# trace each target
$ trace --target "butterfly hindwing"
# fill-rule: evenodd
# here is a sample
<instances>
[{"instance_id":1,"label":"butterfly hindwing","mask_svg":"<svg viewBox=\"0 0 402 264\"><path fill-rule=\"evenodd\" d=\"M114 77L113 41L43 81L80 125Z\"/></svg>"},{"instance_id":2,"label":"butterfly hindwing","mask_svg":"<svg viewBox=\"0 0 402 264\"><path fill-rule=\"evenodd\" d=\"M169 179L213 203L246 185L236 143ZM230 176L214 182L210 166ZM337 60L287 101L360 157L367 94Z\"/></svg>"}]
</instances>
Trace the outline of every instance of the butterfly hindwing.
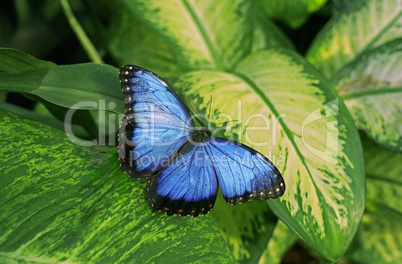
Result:
<instances>
[{"instance_id":1,"label":"butterfly hindwing","mask_svg":"<svg viewBox=\"0 0 402 264\"><path fill-rule=\"evenodd\" d=\"M222 193L226 201L230 204L237 204L246 202L251 200L275 198L282 196L285 190L285 186L284 181L280 173L274 165L264 156L258 152L240 143L226 139L220 138L206 139L208 142L206 146L208 154L212 162L219 181Z\"/></svg>"},{"instance_id":2,"label":"butterfly hindwing","mask_svg":"<svg viewBox=\"0 0 402 264\"><path fill-rule=\"evenodd\" d=\"M157 169L176 151L178 147L186 141L194 126L194 124L186 108L177 96L172 90L161 78L149 71L140 67L132 65L126 65L121 68L120 73L120 79L125 101L125 117L122 122L119 132L119 155L122 170L135 178L151 175Z\"/></svg>"},{"instance_id":3,"label":"butterfly hindwing","mask_svg":"<svg viewBox=\"0 0 402 264\"><path fill-rule=\"evenodd\" d=\"M148 198L153 207L157 210L163 211L168 214L190 215L195 216L201 214L205 214L212 209L216 199L218 188L218 183L216 175L203 143L193 147L186 155L177 159L167 166L157 171L152 177L149 182Z\"/></svg>"}]
</instances>

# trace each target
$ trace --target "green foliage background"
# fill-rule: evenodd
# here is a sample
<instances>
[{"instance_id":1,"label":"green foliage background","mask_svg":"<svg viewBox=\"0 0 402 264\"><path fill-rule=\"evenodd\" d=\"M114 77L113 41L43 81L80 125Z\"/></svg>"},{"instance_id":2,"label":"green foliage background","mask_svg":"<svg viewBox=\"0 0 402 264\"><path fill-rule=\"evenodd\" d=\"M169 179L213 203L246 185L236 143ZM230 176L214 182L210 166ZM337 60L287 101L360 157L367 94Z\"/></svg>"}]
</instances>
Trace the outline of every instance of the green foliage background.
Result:
<instances>
[{"instance_id":1,"label":"green foliage background","mask_svg":"<svg viewBox=\"0 0 402 264\"><path fill-rule=\"evenodd\" d=\"M402 3L397 0L268 0L264 1L238 0L203 1L199 0L135 0L103 1L81 0L39 1L16 0L5 2L0 12L0 205L0 263L293 263L309 261L351 263L398 263L402 257L401 195L402 107ZM118 68L125 64L136 64L151 70L166 80L194 113L206 113L212 96L213 100L211 122L222 127L222 137L234 133L239 141L247 144L245 131L257 142L271 142L268 146L251 146L269 157L283 174L287 187L285 195L274 201L259 201L229 207L220 195L211 214L196 218L164 215L151 209L146 202L146 185L121 173L117 157L116 132L124 111L124 103L118 81ZM259 114L278 124L276 129L252 131L248 127L265 127L259 119L246 119L253 114ZM218 117L221 112L238 118L235 126ZM66 133L65 120L74 109L71 133Z\"/></svg>"}]
</instances>

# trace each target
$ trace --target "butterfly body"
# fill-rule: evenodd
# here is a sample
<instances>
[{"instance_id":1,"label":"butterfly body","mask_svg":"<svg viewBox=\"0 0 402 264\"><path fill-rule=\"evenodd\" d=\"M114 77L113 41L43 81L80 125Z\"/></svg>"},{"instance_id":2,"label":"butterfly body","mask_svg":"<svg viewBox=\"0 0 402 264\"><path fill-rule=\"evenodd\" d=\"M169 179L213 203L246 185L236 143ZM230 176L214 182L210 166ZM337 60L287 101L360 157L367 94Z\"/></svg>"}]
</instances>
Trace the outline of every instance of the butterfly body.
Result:
<instances>
[{"instance_id":1,"label":"butterfly body","mask_svg":"<svg viewBox=\"0 0 402 264\"><path fill-rule=\"evenodd\" d=\"M227 139L216 137L210 137L210 132L206 126L196 130L193 120L182 102L169 86L159 77L146 69L132 65L125 65L120 71L120 79L126 104L126 114L119 131L119 157L121 161L121 170L134 178L147 178L149 182L148 199L154 208L169 214L190 215L195 216L209 212L213 207L216 199L219 185L226 201L231 204L236 204L246 202L250 200L275 198L280 197L285 191L284 181L279 171L266 157L254 150L240 143Z\"/></svg>"},{"instance_id":2,"label":"butterfly body","mask_svg":"<svg viewBox=\"0 0 402 264\"><path fill-rule=\"evenodd\" d=\"M181 157L187 153L192 150L192 148L200 143L203 143L206 137L207 130L206 128L202 128L202 129L195 130L191 133L190 138L189 140L185 142L182 146L180 146L176 153Z\"/></svg>"}]
</instances>

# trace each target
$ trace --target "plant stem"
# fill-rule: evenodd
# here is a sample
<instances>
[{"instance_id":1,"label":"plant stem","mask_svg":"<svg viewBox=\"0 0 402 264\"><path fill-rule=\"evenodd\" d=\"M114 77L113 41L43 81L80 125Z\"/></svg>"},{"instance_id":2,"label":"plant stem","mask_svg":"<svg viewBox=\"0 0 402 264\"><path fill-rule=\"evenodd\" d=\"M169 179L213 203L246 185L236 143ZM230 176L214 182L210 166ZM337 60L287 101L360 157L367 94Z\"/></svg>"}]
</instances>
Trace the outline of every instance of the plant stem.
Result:
<instances>
[{"instance_id":1,"label":"plant stem","mask_svg":"<svg viewBox=\"0 0 402 264\"><path fill-rule=\"evenodd\" d=\"M60 2L63 8L64 13L72 29L75 33L82 46L86 52L91 61L98 63L104 63L101 57L83 29L74 15L72 10L68 2L68 0L60 0Z\"/></svg>"}]
</instances>

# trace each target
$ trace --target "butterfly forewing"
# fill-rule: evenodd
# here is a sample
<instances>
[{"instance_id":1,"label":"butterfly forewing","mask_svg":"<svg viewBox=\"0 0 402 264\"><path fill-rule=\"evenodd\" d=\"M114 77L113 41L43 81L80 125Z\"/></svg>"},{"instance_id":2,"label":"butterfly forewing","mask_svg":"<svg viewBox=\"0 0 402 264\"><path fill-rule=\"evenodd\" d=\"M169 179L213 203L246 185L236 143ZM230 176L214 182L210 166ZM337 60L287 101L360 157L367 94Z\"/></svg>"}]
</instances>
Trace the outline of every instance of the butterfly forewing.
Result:
<instances>
[{"instance_id":1,"label":"butterfly forewing","mask_svg":"<svg viewBox=\"0 0 402 264\"><path fill-rule=\"evenodd\" d=\"M188 112L180 100L166 84L163 80L151 72L140 67L132 65L126 65L120 69L120 79L125 101L125 117L122 122L119 131L119 155L122 170L135 178L152 175L151 174L157 169L172 155L173 155L179 146L186 141L194 126L192 120Z\"/></svg>"}]
</instances>

